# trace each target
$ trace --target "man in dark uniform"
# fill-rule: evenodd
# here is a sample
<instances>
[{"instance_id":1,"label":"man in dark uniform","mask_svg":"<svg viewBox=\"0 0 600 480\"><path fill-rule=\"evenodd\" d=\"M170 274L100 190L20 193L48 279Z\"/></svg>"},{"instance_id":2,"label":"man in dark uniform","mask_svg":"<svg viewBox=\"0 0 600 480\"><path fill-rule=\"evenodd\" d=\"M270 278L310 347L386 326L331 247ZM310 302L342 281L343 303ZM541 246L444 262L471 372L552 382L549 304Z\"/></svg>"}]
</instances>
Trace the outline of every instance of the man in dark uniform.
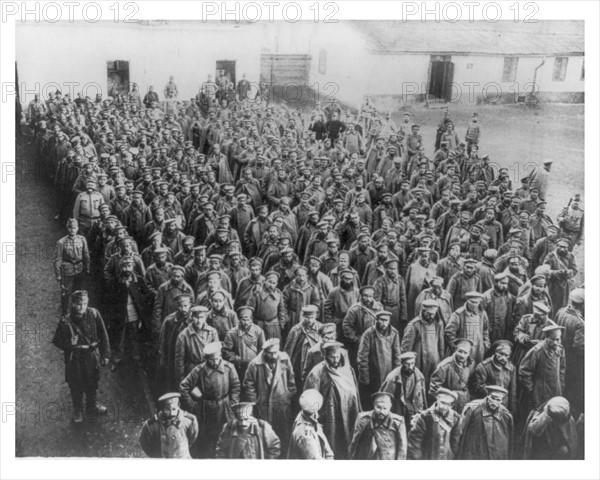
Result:
<instances>
[{"instance_id":1,"label":"man in dark uniform","mask_svg":"<svg viewBox=\"0 0 600 480\"><path fill-rule=\"evenodd\" d=\"M181 409L179 403L180 393L167 393L158 399L160 410L149 419L144 422L139 438L140 446L149 458L180 458L191 459L190 447L196 440L198 433L198 423L195 416Z\"/></svg>"},{"instance_id":2,"label":"man in dark uniform","mask_svg":"<svg viewBox=\"0 0 600 480\"><path fill-rule=\"evenodd\" d=\"M407 446L406 428L404 422L404 418L391 412L393 397L390 393L384 392L373 393L373 410L359 414L355 425L354 432L350 448L349 458L355 460L406 460Z\"/></svg>"},{"instance_id":3,"label":"man in dark uniform","mask_svg":"<svg viewBox=\"0 0 600 480\"><path fill-rule=\"evenodd\" d=\"M53 344L64 352L65 368L65 379L70 388L73 404L73 422L78 423L83 422L83 396L85 392L86 400L87 414L107 414L108 408L97 401L97 392L100 375L100 367L108 364L111 355L108 336L104 322L99 312L94 308L88 307L89 300L87 291L76 291L71 296L71 306L70 313L62 318L59 323L53 338Z\"/></svg>"},{"instance_id":4,"label":"man in dark uniform","mask_svg":"<svg viewBox=\"0 0 600 480\"><path fill-rule=\"evenodd\" d=\"M240 402L231 406L236 418L225 424L220 434L216 448L216 459L278 459L281 453L281 442L269 423L264 420L255 418L252 411L256 403L252 402Z\"/></svg>"}]
</instances>

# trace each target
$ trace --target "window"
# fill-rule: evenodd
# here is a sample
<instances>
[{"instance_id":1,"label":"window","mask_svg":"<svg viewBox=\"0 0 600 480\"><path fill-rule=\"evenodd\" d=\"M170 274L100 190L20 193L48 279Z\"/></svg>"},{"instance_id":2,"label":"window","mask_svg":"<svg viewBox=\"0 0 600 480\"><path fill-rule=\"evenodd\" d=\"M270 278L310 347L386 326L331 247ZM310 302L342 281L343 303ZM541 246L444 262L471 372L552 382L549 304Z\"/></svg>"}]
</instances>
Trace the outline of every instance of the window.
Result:
<instances>
[{"instance_id":1,"label":"window","mask_svg":"<svg viewBox=\"0 0 600 480\"><path fill-rule=\"evenodd\" d=\"M564 81L566 77L566 73L568 61L568 57L556 57L554 62L553 81Z\"/></svg>"},{"instance_id":2,"label":"window","mask_svg":"<svg viewBox=\"0 0 600 480\"><path fill-rule=\"evenodd\" d=\"M504 65L502 77L502 82L513 82L516 80L516 76L518 63L518 57L504 57Z\"/></svg>"},{"instance_id":3,"label":"window","mask_svg":"<svg viewBox=\"0 0 600 480\"><path fill-rule=\"evenodd\" d=\"M319 54L319 64L318 68L319 74L323 74L322 75L326 74L327 56L327 51L324 49L320 49Z\"/></svg>"},{"instance_id":4,"label":"window","mask_svg":"<svg viewBox=\"0 0 600 480\"><path fill-rule=\"evenodd\" d=\"M580 81L584 81L585 77L585 63L583 60L582 65Z\"/></svg>"}]
</instances>

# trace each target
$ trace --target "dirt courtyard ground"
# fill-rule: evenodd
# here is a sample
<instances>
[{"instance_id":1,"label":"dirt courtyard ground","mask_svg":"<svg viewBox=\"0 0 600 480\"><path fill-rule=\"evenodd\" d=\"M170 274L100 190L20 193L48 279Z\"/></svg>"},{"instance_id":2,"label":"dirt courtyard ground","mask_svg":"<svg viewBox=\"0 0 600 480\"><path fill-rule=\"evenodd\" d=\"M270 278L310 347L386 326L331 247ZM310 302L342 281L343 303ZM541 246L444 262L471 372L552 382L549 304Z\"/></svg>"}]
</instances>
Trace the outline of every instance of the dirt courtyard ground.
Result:
<instances>
[{"instance_id":1,"label":"dirt courtyard ground","mask_svg":"<svg viewBox=\"0 0 600 480\"><path fill-rule=\"evenodd\" d=\"M52 187L43 179L32 158L31 149L18 142L16 159L18 167L16 202L17 279L16 304L17 328L16 389L19 408L17 419L17 456L141 456L137 436L143 420L149 413L136 373L102 371L100 398L110 407L110 415L104 419L75 428L69 421L70 411L68 390L64 381L64 369L61 355L50 343L55 326L59 319L59 289L54 279L52 268L54 245L65 229L53 219L55 213ZM480 154L490 154L492 161L510 169L515 189L532 166L546 159L553 159L548 212L554 219L575 192L582 193L585 207L584 182L584 105L546 105L534 110L521 106L450 106L450 116L460 137L464 137L466 127L473 111L478 111L482 130ZM444 114L441 110L427 110L419 108L412 111L416 123L422 124L422 134L426 142L426 153L432 156L436 125ZM576 283L583 283L583 246L575 249L579 272ZM401 115L397 114L394 120L399 121Z\"/></svg>"}]
</instances>

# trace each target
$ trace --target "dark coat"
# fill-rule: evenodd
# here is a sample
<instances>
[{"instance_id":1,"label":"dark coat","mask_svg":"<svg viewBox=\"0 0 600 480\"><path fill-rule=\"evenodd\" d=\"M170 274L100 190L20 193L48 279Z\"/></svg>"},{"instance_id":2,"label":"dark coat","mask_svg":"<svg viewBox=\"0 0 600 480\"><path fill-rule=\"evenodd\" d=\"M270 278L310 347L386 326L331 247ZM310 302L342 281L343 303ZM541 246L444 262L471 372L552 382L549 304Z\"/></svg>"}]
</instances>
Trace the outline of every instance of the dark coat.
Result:
<instances>
[{"instance_id":1,"label":"dark coat","mask_svg":"<svg viewBox=\"0 0 600 480\"><path fill-rule=\"evenodd\" d=\"M64 352L65 370L65 381L70 385L81 387L85 390L97 389L100 376L100 366L101 358L110 358L110 348L108 336L103 320L98 310L89 307L79 320L73 316L63 317L59 322L52 341L54 345ZM70 343L73 336L78 336L78 343L74 346Z\"/></svg>"},{"instance_id":2,"label":"dark coat","mask_svg":"<svg viewBox=\"0 0 600 480\"><path fill-rule=\"evenodd\" d=\"M445 417L441 417L434 410L433 406L416 416L414 420L413 425L408 435L408 449L407 458L410 460L452 460L457 455L462 430L461 415L454 410L450 409Z\"/></svg>"},{"instance_id":3,"label":"dark coat","mask_svg":"<svg viewBox=\"0 0 600 480\"><path fill-rule=\"evenodd\" d=\"M374 424L372 411L359 414L355 426L352 441L349 450L349 459L356 460L406 460L407 446L406 428L404 418L393 413L389 413L388 417L377 426Z\"/></svg>"},{"instance_id":4,"label":"dark coat","mask_svg":"<svg viewBox=\"0 0 600 480\"><path fill-rule=\"evenodd\" d=\"M513 418L509 411L501 405L497 411L493 412L488 408L486 398L468 403L463 412L463 427L460 446L457 458L463 460L507 460L511 458L512 450L513 426Z\"/></svg>"}]
</instances>

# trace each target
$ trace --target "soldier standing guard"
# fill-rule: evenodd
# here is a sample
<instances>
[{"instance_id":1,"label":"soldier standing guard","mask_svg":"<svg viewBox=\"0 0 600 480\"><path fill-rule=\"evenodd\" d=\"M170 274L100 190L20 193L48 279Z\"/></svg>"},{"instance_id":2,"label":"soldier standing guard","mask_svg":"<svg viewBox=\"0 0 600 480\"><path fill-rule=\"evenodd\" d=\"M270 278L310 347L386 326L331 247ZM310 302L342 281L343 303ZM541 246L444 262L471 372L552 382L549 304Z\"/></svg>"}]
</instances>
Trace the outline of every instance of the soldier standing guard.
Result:
<instances>
[{"instance_id":1,"label":"soldier standing guard","mask_svg":"<svg viewBox=\"0 0 600 480\"><path fill-rule=\"evenodd\" d=\"M190 459L190 445L195 442L198 434L198 423L195 416L181 409L179 405L180 394L170 392L157 399L161 409L143 424L139 439L140 446L150 458L179 458Z\"/></svg>"},{"instance_id":2,"label":"soldier standing guard","mask_svg":"<svg viewBox=\"0 0 600 480\"><path fill-rule=\"evenodd\" d=\"M100 375L100 367L108 364L111 355L108 336L104 322L98 310L87 306L89 301L87 291L76 291L71 296L71 312L62 318L58 325L53 338L53 344L64 352L65 368L65 380L69 385L73 403L73 422L78 423L83 422L83 396L86 396L87 413L106 414L109 409L97 401L97 392Z\"/></svg>"},{"instance_id":3,"label":"soldier standing guard","mask_svg":"<svg viewBox=\"0 0 600 480\"><path fill-rule=\"evenodd\" d=\"M77 220L70 218L67 222L67 228L68 234L59 240L56 245L56 252L54 264L55 276L61 287L61 297L62 315L68 314L68 302L73 292L82 288L84 278L84 274L90 274L90 256L87 242L84 236L77 234L79 226Z\"/></svg>"}]
</instances>

